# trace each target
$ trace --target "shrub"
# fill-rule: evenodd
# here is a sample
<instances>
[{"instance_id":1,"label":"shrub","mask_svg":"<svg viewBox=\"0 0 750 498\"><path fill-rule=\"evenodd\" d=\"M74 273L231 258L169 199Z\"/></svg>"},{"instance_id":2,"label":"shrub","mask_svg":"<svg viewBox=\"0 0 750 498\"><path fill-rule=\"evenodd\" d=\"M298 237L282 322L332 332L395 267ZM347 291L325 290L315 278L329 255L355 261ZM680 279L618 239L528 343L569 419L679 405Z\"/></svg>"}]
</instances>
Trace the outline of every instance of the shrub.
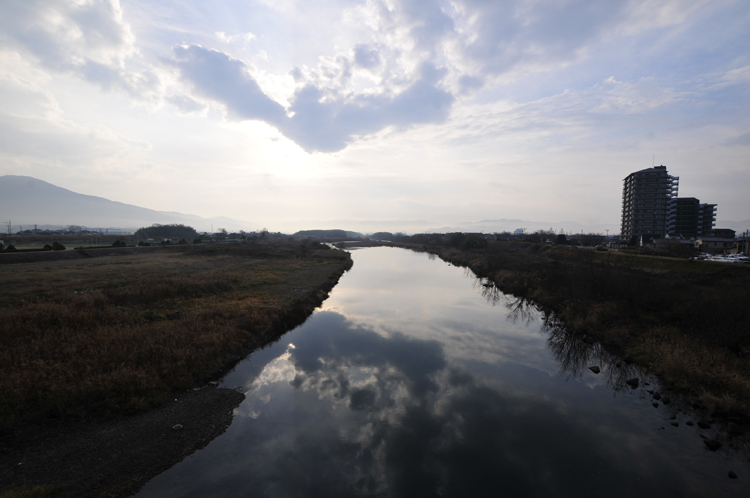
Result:
<instances>
[{"instance_id":1,"label":"shrub","mask_svg":"<svg viewBox=\"0 0 750 498\"><path fill-rule=\"evenodd\" d=\"M66 248L65 246L57 241L54 241L52 245L52 249L56 251L63 250L67 249Z\"/></svg>"},{"instance_id":2,"label":"shrub","mask_svg":"<svg viewBox=\"0 0 750 498\"><path fill-rule=\"evenodd\" d=\"M126 247L127 245L125 242L119 239L112 244L113 247Z\"/></svg>"}]
</instances>

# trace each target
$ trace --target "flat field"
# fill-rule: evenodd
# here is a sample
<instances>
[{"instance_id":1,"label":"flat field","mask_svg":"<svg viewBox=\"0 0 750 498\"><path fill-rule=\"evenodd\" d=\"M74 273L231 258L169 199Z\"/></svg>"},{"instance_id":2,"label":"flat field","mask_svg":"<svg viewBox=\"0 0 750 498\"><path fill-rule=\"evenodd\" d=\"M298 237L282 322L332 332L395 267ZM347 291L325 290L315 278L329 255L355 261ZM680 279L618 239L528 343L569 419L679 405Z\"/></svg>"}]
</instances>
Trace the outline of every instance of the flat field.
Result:
<instances>
[{"instance_id":1,"label":"flat field","mask_svg":"<svg viewBox=\"0 0 750 498\"><path fill-rule=\"evenodd\" d=\"M351 265L349 254L317 244L273 240L253 243L190 245L134 254L96 257L94 249L83 259L0 265L0 400L0 432L52 419L104 418L141 411L163 404L173 392L196 386L220 374L253 349L263 345L306 318Z\"/></svg>"}]
</instances>

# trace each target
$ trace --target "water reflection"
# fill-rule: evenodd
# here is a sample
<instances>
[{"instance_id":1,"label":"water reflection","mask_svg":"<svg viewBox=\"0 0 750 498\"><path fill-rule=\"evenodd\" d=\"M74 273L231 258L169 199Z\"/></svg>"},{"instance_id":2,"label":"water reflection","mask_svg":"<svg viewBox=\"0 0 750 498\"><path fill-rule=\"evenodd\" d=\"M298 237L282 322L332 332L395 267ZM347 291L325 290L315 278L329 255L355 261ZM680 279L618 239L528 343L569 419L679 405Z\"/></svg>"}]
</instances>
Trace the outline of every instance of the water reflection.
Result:
<instances>
[{"instance_id":1,"label":"water reflection","mask_svg":"<svg viewBox=\"0 0 750 498\"><path fill-rule=\"evenodd\" d=\"M467 273L473 277L472 287L479 290L482 297L493 306L501 304L506 308L506 319L512 323L523 323L542 322L541 330L547 333L547 346L560 366L560 374L579 379L593 367L598 367L605 383L616 392L629 388L626 383L629 379L638 378L649 385L655 381L648 370L632 363L623 360L621 356L606 349L603 345L584 334L571 334L555 314L542 309L529 299L502 293L490 280Z\"/></svg>"},{"instance_id":2,"label":"water reflection","mask_svg":"<svg viewBox=\"0 0 750 498\"><path fill-rule=\"evenodd\" d=\"M272 346L253 355L224 380L225 385L242 385L248 394L232 425L222 437L147 485L140 496L166 497L255 496L595 496L667 495L680 496L742 496L742 488L713 476L726 475L724 463L704 458L705 449L680 431L656 433L662 416L633 396L612 397L606 384L616 386L627 370L617 371L600 348L568 336L532 304L497 294L484 285L494 305L502 302L509 314L483 301L461 271L412 253L368 250L355 253L355 266L335 290L327 308ZM424 268L432 270L430 292L418 292L406 278L393 287L398 271L412 279ZM388 284L364 304L360 290L369 283L359 279L369 271ZM436 300L441 304L427 313L401 313L394 302L418 311ZM596 376L586 370L590 361L602 364L604 375ZM499 347L511 352L486 354L486 349ZM568 376L555 374L561 365Z\"/></svg>"}]
</instances>

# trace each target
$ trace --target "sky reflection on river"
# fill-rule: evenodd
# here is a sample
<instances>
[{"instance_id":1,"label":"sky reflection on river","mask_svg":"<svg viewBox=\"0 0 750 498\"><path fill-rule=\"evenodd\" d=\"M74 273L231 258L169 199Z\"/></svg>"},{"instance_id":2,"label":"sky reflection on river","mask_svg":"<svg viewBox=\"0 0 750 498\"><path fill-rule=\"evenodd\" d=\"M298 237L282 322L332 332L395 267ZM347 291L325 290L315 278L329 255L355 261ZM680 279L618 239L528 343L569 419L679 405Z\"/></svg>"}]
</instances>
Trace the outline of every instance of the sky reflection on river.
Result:
<instances>
[{"instance_id":1,"label":"sky reflection on river","mask_svg":"<svg viewBox=\"0 0 750 498\"><path fill-rule=\"evenodd\" d=\"M354 251L355 267L344 277L319 312L275 344L252 355L224 379L224 386L239 386L248 393L228 431L203 449L150 482L139 496L179 497L270 496L633 496L740 496L748 491L746 482L726 479L728 465L740 474L741 463L726 455L709 454L694 430L682 425L676 429L666 423L667 410L654 408L636 392L619 388L630 367L606 368L607 353L595 347L581 347L552 330L545 330L539 312L521 302L510 315L506 305L514 302L487 288L463 270L421 254L396 249L380 248ZM585 367L598 360L604 371L596 376Z\"/></svg>"}]
</instances>

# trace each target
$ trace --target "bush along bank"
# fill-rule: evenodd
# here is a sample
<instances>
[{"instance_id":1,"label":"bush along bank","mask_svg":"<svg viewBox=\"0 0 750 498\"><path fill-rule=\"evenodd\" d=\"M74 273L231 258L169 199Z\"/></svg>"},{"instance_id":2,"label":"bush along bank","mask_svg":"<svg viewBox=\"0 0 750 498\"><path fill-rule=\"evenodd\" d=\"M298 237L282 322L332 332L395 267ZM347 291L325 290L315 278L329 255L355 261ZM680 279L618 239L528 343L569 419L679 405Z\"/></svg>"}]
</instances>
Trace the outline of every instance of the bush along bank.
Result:
<instances>
[{"instance_id":1,"label":"bush along bank","mask_svg":"<svg viewBox=\"0 0 750 498\"><path fill-rule=\"evenodd\" d=\"M566 333L594 339L627 361L642 365L655 374L663 385L687 397L694 407L706 415L732 420L747 428L750 414L750 306L750 268L744 266L596 251L574 247L520 242L491 242L479 248L452 247L432 239L430 244L399 244L414 249L428 251L453 264L469 268L478 276L491 280L502 292L533 301L548 313L554 314L564 325Z\"/></svg>"}]
</instances>

